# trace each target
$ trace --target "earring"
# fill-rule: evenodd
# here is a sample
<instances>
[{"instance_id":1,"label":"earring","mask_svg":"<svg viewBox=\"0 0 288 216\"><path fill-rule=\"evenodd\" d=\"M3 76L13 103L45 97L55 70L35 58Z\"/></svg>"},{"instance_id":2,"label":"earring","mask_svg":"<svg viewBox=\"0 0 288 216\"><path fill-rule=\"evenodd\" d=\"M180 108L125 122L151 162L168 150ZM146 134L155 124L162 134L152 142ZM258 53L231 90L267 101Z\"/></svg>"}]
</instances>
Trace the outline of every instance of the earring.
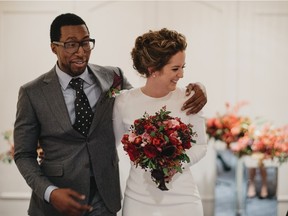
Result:
<instances>
[{"instance_id":1,"label":"earring","mask_svg":"<svg viewBox=\"0 0 288 216\"><path fill-rule=\"evenodd\" d=\"M154 78L157 76L153 73L152 76Z\"/></svg>"}]
</instances>

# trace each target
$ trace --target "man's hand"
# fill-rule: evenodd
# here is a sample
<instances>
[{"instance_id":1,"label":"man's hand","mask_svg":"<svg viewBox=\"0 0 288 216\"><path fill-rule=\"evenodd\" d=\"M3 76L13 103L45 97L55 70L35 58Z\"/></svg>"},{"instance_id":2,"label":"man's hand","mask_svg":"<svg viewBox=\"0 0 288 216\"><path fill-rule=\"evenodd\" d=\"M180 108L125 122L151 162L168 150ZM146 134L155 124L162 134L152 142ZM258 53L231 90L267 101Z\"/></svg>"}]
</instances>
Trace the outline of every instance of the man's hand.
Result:
<instances>
[{"instance_id":1,"label":"man's hand","mask_svg":"<svg viewBox=\"0 0 288 216\"><path fill-rule=\"evenodd\" d=\"M92 211L92 207L88 205L84 205L79 203L78 201L86 199L85 198L85 196L80 194L77 192L71 189L57 189L53 190L50 196L50 203L60 212L67 216L80 216L84 214L86 212Z\"/></svg>"},{"instance_id":2,"label":"man's hand","mask_svg":"<svg viewBox=\"0 0 288 216\"><path fill-rule=\"evenodd\" d=\"M187 115L191 114L195 114L199 112L204 106L207 102L207 97L206 92L202 89L201 88L199 84L195 83L190 83L187 87L186 92L186 96L190 95L193 90L195 92L194 95L187 100L182 107L182 110L190 109L187 111ZM201 87L205 89L205 87L203 86Z\"/></svg>"}]
</instances>

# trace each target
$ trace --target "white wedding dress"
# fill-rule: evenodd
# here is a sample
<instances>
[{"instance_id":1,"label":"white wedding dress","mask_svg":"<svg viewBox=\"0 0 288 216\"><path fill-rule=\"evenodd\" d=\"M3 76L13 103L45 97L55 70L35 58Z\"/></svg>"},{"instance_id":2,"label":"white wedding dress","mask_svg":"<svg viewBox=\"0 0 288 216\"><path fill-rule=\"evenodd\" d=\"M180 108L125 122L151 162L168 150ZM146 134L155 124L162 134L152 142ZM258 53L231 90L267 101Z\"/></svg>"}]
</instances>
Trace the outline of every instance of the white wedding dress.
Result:
<instances>
[{"instance_id":1,"label":"white wedding dress","mask_svg":"<svg viewBox=\"0 0 288 216\"><path fill-rule=\"evenodd\" d=\"M114 108L113 121L116 139L118 146L120 162L120 173L122 181L127 181L124 195L124 199L122 213L123 216L187 216L203 216L203 209L201 199L195 182L189 167L203 158L207 150L207 140L205 126L205 118L199 113L195 115L186 115L186 112L181 111L181 106L189 98L185 96L185 90L178 88L164 97L160 98L153 98L143 94L140 88L122 91L116 98ZM166 111L171 111L170 115L176 117L180 117L182 122L193 124L193 131L197 132L196 142L187 152L191 162L186 164L183 173L178 173L173 176L172 181L167 184L169 191L161 191L151 179L151 173L148 171L145 172L141 167L136 168L129 160L129 156L124 151L121 142L122 135L128 132L135 119L142 117L145 112L152 116L164 106L166 106Z\"/></svg>"}]
</instances>

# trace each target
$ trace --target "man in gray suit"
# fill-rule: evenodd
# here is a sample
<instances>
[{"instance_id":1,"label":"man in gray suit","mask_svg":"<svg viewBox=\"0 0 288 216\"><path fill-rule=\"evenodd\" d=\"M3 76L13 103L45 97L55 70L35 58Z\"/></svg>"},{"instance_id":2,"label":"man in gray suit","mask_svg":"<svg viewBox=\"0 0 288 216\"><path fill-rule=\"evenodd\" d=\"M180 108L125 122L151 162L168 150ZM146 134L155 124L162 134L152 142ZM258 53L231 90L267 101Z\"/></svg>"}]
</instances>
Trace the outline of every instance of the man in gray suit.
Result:
<instances>
[{"instance_id":1,"label":"man in gray suit","mask_svg":"<svg viewBox=\"0 0 288 216\"><path fill-rule=\"evenodd\" d=\"M14 132L15 152L14 158L17 166L27 183L32 188L32 192L28 214L32 216L56 216L61 215L78 216L83 215L96 216L115 216L121 207L121 197L119 179L118 160L112 125L112 116L114 97L109 96L110 87L120 87L120 89L128 89L132 87L118 67L104 67L88 63L91 51L94 47L95 40L90 38L89 30L84 21L78 16L74 14L62 14L55 18L51 25L50 34L52 52L57 55L57 64L48 72L21 87L19 94ZM73 127L76 117L74 103L76 92L68 83L75 77L83 79L83 87L93 113L93 119L88 134L81 134ZM193 103L187 106L193 107L193 112L199 111L207 102L206 97L200 87L194 84L194 89ZM37 149L39 145L43 149L44 157L41 161L37 160Z\"/></svg>"}]
</instances>

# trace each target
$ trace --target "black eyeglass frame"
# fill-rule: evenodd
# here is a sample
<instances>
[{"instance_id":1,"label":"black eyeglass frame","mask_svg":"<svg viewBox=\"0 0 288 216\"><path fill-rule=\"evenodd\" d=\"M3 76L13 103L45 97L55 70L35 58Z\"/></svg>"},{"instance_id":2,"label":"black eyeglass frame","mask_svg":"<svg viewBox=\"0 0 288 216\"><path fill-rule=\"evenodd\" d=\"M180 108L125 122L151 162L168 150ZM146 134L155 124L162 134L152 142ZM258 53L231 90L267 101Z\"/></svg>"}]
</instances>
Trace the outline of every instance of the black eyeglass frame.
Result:
<instances>
[{"instance_id":1,"label":"black eyeglass frame","mask_svg":"<svg viewBox=\"0 0 288 216\"><path fill-rule=\"evenodd\" d=\"M83 50L87 52L93 50L95 46L95 39L90 39L92 38L85 40L79 42L75 41L62 42L58 41L53 41L52 43L56 45L61 46L63 47L66 52L67 50L67 52L72 54L78 52L78 51L80 47L80 45L83 49ZM88 49L86 48L88 47L83 47L84 44L82 43L88 42L86 41L94 43L93 44L93 46ZM78 44L78 46L72 47L67 47L67 44L71 44L72 43ZM70 50L74 49L76 50L70 51L69 52L69 48Z\"/></svg>"}]
</instances>

